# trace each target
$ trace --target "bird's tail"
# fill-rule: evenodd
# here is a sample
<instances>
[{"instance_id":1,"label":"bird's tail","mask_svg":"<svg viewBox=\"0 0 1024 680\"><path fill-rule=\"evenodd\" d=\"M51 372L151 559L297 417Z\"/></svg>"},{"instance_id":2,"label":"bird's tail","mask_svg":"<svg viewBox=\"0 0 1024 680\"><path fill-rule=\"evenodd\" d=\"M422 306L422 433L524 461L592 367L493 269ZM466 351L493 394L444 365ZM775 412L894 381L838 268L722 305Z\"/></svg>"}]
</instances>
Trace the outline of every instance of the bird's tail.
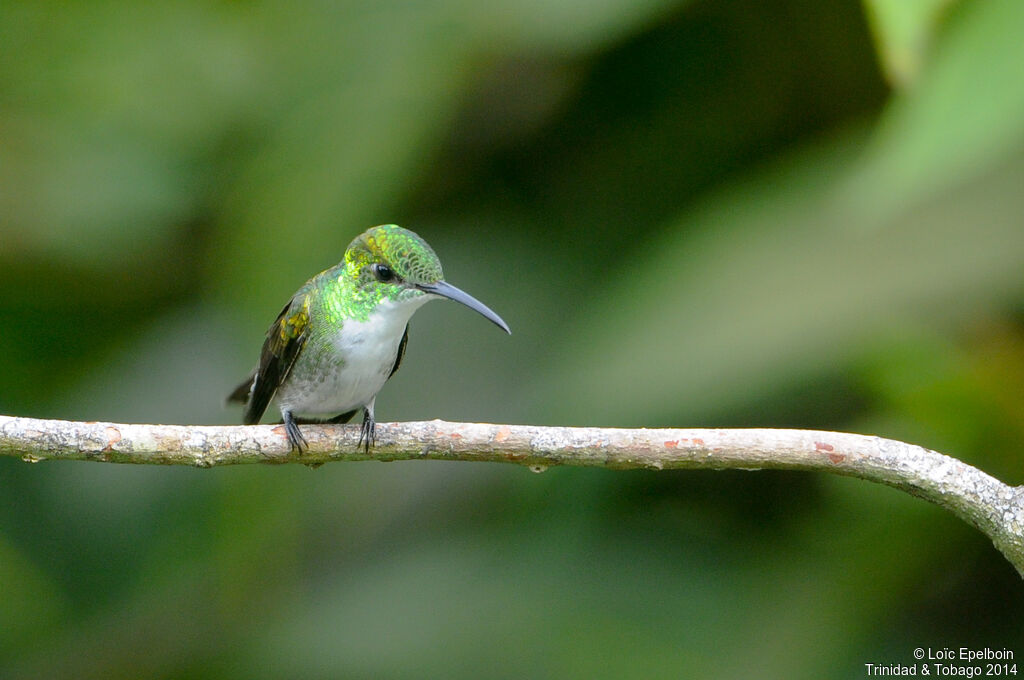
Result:
<instances>
[{"instance_id":1,"label":"bird's tail","mask_svg":"<svg viewBox=\"0 0 1024 680\"><path fill-rule=\"evenodd\" d=\"M226 401L228 403L237 403L246 404L248 401L255 376L254 374L248 377L240 384L227 396Z\"/></svg>"}]
</instances>

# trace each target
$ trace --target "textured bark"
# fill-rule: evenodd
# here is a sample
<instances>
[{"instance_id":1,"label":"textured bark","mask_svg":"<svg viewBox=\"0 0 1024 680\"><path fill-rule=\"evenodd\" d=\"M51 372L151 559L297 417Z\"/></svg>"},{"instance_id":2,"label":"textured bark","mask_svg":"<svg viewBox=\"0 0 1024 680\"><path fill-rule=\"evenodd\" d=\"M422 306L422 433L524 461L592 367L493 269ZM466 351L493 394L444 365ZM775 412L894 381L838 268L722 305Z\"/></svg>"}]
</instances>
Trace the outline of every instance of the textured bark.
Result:
<instances>
[{"instance_id":1,"label":"textured bark","mask_svg":"<svg viewBox=\"0 0 1024 680\"><path fill-rule=\"evenodd\" d=\"M787 469L824 471L887 484L944 507L984 532L1024 577L1024 487L1012 487L959 460L918 446L873 436L823 431L763 429L634 429L547 427L433 421L377 424L377 444L367 456L358 445L359 425L302 427L310 449L301 455L289 449L283 426L181 426L59 421L0 416L0 454L32 462L61 459L143 464L179 464L203 467L247 463L300 463L312 465L345 460L453 460L515 463L537 469L559 465L592 466L620 469Z\"/></svg>"}]
</instances>

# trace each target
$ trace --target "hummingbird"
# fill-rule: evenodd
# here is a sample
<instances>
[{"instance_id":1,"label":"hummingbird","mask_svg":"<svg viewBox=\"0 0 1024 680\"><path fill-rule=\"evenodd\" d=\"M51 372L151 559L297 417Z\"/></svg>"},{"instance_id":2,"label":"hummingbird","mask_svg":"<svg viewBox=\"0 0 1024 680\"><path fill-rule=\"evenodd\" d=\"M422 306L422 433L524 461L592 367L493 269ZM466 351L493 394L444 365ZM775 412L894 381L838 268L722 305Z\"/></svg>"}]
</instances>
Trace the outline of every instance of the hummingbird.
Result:
<instances>
[{"instance_id":1,"label":"hummingbird","mask_svg":"<svg viewBox=\"0 0 1024 680\"><path fill-rule=\"evenodd\" d=\"M510 334L509 326L486 305L444 280L441 264L433 249L416 233L393 224L372 227L351 241L341 262L309 279L289 300L267 332L256 370L227 397L229 402L245 403L244 424L257 424L275 397L290 446L301 454L308 445L298 425L317 423L346 423L361 409L363 414L359 443L367 453L375 441L374 405L377 394L401 364L408 341L408 324L413 313L430 300L446 298L467 306Z\"/></svg>"}]
</instances>

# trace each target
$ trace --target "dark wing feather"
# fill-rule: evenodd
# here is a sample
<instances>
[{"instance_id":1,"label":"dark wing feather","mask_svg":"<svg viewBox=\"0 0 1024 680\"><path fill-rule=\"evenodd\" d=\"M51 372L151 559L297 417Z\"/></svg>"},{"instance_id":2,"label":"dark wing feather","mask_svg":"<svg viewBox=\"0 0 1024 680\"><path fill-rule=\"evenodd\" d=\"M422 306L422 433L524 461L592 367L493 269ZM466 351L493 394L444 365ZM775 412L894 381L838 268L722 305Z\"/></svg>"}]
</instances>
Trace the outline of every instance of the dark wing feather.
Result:
<instances>
[{"instance_id":1,"label":"dark wing feather","mask_svg":"<svg viewBox=\"0 0 1024 680\"><path fill-rule=\"evenodd\" d=\"M253 374L249 376L230 393L226 399L227 403L238 403L245 404L248 400L255 374L254 372Z\"/></svg>"},{"instance_id":2,"label":"dark wing feather","mask_svg":"<svg viewBox=\"0 0 1024 680\"><path fill-rule=\"evenodd\" d=\"M306 341L309 329L309 309L310 299L307 293L299 292L283 309L275 321L268 330L267 337L262 349L259 363L249 393L243 419L246 424L255 424L260 420L277 390L288 376Z\"/></svg>"},{"instance_id":3,"label":"dark wing feather","mask_svg":"<svg viewBox=\"0 0 1024 680\"><path fill-rule=\"evenodd\" d=\"M408 325L407 325L399 346L397 352L395 362L388 376L388 380L397 372L404 357L408 340Z\"/></svg>"}]
</instances>

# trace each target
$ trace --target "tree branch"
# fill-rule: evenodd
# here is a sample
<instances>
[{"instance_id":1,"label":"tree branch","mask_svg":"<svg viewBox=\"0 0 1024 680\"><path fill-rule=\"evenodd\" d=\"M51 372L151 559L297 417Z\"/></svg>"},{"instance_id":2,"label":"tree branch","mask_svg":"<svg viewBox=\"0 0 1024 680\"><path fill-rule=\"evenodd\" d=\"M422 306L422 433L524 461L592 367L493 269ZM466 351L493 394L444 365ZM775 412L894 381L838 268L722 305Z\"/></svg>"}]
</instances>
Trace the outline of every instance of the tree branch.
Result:
<instances>
[{"instance_id":1,"label":"tree branch","mask_svg":"<svg viewBox=\"0 0 1024 680\"><path fill-rule=\"evenodd\" d=\"M454 460L516 463L538 470L557 465L593 466L620 469L787 469L824 471L887 484L944 507L986 534L1024 578L1024 487L1012 487L959 460L918 446L873 436L823 431L767 429L624 429L521 426L434 421L377 424L377 444L367 456L358 445L359 426L302 426L310 449L301 455L290 450L282 426L183 426L77 422L0 416L0 455L19 456L28 463L54 459L208 467L246 463L300 463L312 465L345 460Z\"/></svg>"}]
</instances>

